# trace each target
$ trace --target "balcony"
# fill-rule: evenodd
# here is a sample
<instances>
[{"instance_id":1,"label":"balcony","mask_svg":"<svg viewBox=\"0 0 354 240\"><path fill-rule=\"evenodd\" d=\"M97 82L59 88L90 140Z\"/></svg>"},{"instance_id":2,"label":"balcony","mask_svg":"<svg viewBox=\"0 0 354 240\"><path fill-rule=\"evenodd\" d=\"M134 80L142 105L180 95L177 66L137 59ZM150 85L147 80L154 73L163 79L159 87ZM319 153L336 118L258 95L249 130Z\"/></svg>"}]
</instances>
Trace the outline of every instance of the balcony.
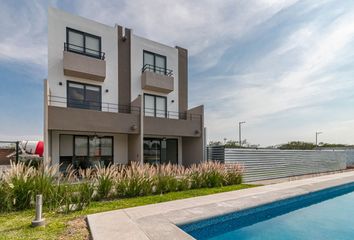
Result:
<instances>
[{"instance_id":1,"label":"balcony","mask_svg":"<svg viewBox=\"0 0 354 240\"><path fill-rule=\"evenodd\" d=\"M160 112L155 116L151 116L149 108L144 110L144 134L150 135L171 136L195 137L199 137L202 135L203 127L203 109L198 108L196 112L195 109L193 109L183 113L181 112L166 111Z\"/></svg>"},{"instance_id":2,"label":"balcony","mask_svg":"<svg viewBox=\"0 0 354 240\"><path fill-rule=\"evenodd\" d=\"M105 54L102 52L67 43L64 43L63 60L63 65L64 75L92 80L102 82L106 79L106 69Z\"/></svg>"},{"instance_id":3,"label":"balcony","mask_svg":"<svg viewBox=\"0 0 354 240\"><path fill-rule=\"evenodd\" d=\"M138 134L140 130L139 127L140 111L139 107L102 102L85 101L81 101L76 100L75 107L67 107L68 98L50 95L48 97L48 129L51 130L74 131L93 132L120 133Z\"/></svg>"},{"instance_id":4,"label":"balcony","mask_svg":"<svg viewBox=\"0 0 354 240\"><path fill-rule=\"evenodd\" d=\"M149 64L145 64L142 70L141 83L142 89L154 91L162 93L167 93L165 94L172 92L174 89L174 79L172 70L155 66Z\"/></svg>"}]
</instances>

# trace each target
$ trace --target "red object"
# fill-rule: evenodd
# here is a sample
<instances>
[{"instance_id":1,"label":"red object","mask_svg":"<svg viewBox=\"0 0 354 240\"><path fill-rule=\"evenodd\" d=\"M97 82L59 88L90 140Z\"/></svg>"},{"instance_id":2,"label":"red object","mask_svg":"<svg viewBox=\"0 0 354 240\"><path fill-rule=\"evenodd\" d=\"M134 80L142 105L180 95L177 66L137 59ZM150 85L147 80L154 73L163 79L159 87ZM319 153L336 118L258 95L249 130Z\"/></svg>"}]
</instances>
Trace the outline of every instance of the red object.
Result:
<instances>
[{"instance_id":1,"label":"red object","mask_svg":"<svg viewBox=\"0 0 354 240\"><path fill-rule=\"evenodd\" d=\"M36 144L35 154L39 155L41 157L43 156L44 150L44 142L42 141L38 141L37 146Z\"/></svg>"}]
</instances>

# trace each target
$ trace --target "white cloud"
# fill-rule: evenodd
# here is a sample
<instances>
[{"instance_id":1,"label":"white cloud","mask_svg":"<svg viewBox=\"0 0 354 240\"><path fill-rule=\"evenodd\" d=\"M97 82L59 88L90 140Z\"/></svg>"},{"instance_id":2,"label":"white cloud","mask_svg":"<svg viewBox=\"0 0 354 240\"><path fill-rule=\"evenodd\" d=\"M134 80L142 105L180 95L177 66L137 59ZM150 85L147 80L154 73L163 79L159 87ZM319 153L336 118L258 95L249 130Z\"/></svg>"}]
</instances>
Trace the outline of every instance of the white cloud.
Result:
<instances>
[{"instance_id":1,"label":"white cloud","mask_svg":"<svg viewBox=\"0 0 354 240\"><path fill-rule=\"evenodd\" d=\"M47 30L47 4L41 4L40 1L25 1L17 5L16 2L10 2L7 4L2 4L0 10L0 21L2 24L0 30L0 35L1 39L0 44L0 61L7 62L18 62L22 64L34 64L46 69L47 59L47 38L46 34ZM51 1L52 5L56 5L54 1Z\"/></svg>"},{"instance_id":2,"label":"white cloud","mask_svg":"<svg viewBox=\"0 0 354 240\"><path fill-rule=\"evenodd\" d=\"M271 1L262 1L254 0L245 2L228 0L220 2L215 0L197 1L182 0L180 1L172 1L158 0L147 2L143 0L129 1L130 0L114 3L110 1L94 1L89 4L85 0L77 9L81 15L112 25L112 22L132 27L136 33L157 41L172 45L178 45L183 46L189 49L190 56L195 56L198 63L196 67L200 70L204 70L216 64L227 48L233 44L233 40L246 34L254 27L265 21L281 10L297 2L297 0L281 1L277 0Z\"/></svg>"},{"instance_id":3,"label":"white cloud","mask_svg":"<svg viewBox=\"0 0 354 240\"><path fill-rule=\"evenodd\" d=\"M348 9L346 13L342 15L323 29L321 25L316 23L316 19L309 21L304 28L294 29L292 34L288 36L282 36L288 39L264 56L259 56L253 63L252 68L258 74L240 74L229 76L225 79L235 78L233 82L228 80L226 85L214 91L214 95L223 97L217 99L219 107L207 111L207 123L211 133L211 138L221 138L220 133L230 136L236 136L229 133L228 129L235 129L237 121L242 120L250 121L254 128L262 129L266 131L259 136L259 131L253 135L255 141L265 144L275 143L283 137L273 135L274 126L268 127L262 124L266 124L268 116L275 116L285 111L289 111L293 109L305 109L315 105L324 105L338 98L338 94L349 89L354 89L354 83L349 76L342 76L337 72L332 72L328 69L338 66L338 62L351 62L353 48L352 44L354 39L353 16L353 9ZM338 138L327 138L328 140L345 142L349 139L354 140L347 133ZM286 138L298 135L290 129L286 129L282 134ZM290 59L295 59L292 65L285 64L285 68L281 65L282 61ZM308 123L300 123L303 131L297 130L305 135ZM207 106L216 99L204 99ZM316 126L328 127L325 121ZM261 77L274 75L273 79L265 79ZM307 117L317 117L309 112ZM347 127L353 122L348 121ZM337 124L343 124L339 120ZM266 137L266 133L272 136Z\"/></svg>"}]
</instances>

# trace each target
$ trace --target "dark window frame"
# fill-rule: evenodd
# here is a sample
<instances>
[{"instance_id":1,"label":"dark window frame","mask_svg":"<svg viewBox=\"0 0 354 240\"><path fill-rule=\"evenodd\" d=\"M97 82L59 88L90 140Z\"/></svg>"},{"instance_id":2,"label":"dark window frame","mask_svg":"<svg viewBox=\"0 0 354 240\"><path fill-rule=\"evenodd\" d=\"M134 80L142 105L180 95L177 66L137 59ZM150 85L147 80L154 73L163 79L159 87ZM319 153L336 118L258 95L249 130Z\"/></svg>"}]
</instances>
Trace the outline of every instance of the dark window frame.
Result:
<instances>
[{"instance_id":1,"label":"dark window frame","mask_svg":"<svg viewBox=\"0 0 354 240\"><path fill-rule=\"evenodd\" d=\"M67 97L67 107L70 108L88 109L91 110L102 111L102 86L98 85L84 83L68 80L67 81L67 93L66 91ZM99 100L100 98L99 105L99 110L95 109L92 109L83 107L81 108L77 107L69 106L69 87L70 83L81 85L85 86L84 87L84 105L85 107L86 97L86 86L98 87L99 89Z\"/></svg>"},{"instance_id":2,"label":"dark window frame","mask_svg":"<svg viewBox=\"0 0 354 240\"><path fill-rule=\"evenodd\" d=\"M90 137L94 137L96 135L79 135L75 134L77 135L73 135L73 157L76 157L75 152L75 138L78 137L83 137L87 138L87 155L84 157L90 157L90 143L89 141ZM112 157L113 159L114 153L114 137L112 136L102 136L98 137L98 136L96 137L100 139L103 138L110 138L112 141L112 155L100 155L103 157ZM101 149L101 143L100 141L99 146ZM63 135L71 135L69 134L60 134Z\"/></svg>"},{"instance_id":3,"label":"dark window frame","mask_svg":"<svg viewBox=\"0 0 354 240\"><path fill-rule=\"evenodd\" d=\"M163 55L152 52L147 50L143 50L143 68L144 68L146 64L145 61L145 53L153 55L154 62L153 66L154 68L154 72L156 72L156 56L164 58L165 60L164 75L167 75L167 57ZM160 73L160 71L157 72Z\"/></svg>"},{"instance_id":4,"label":"dark window frame","mask_svg":"<svg viewBox=\"0 0 354 240\"><path fill-rule=\"evenodd\" d=\"M177 148L176 156L177 162L176 164L178 165L179 164L178 159L179 155L178 150L178 139L176 138L160 138L148 137L144 137L143 139L143 143L144 145L144 141L159 141L160 147L159 152L160 150L159 160L159 164L162 164L162 141L165 141L166 143L166 151L167 149L167 141L172 141L176 142ZM146 149L143 149L143 162L146 163L147 163L144 158L144 150Z\"/></svg>"},{"instance_id":5,"label":"dark window frame","mask_svg":"<svg viewBox=\"0 0 354 240\"><path fill-rule=\"evenodd\" d=\"M156 95L152 94L144 93L144 117L145 115L145 96L150 96L154 97L154 116L152 117L157 117L156 106L156 99L157 97L162 98L166 99L165 100L165 116L162 118L167 118L167 97L165 96ZM161 118L163 117L158 116Z\"/></svg>"},{"instance_id":6,"label":"dark window frame","mask_svg":"<svg viewBox=\"0 0 354 240\"><path fill-rule=\"evenodd\" d=\"M82 45L83 50L84 51L82 51L71 49L68 46L67 51L68 51L80 54L87 56L96 58L101 59L102 57L102 40L101 36L99 36L85 32L75 29L68 27L66 27L66 43L69 44L69 33L70 31L79 34L83 35L83 47ZM99 40L99 47L98 56L93 54L88 53L87 54L86 49L88 49L86 46L86 36L93 38L95 38ZM90 50L94 50L94 51L96 50L92 49Z\"/></svg>"},{"instance_id":7,"label":"dark window frame","mask_svg":"<svg viewBox=\"0 0 354 240\"><path fill-rule=\"evenodd\" d=\"M70 164L74 165L75 158L78 157L82 157L89 161L88 157L93 157L95 156L90 156L90 144L89 140L91 136L92 138L94 135L75 134L68 134L64 133L66 134L59 134L59 139L61 139L61 136L64 135L68 135L73 136L72 141L73 139L72 143L73 149L72 156L61 156L59 153L59 161L61 161L61 158L71 158ZM87 154L84 156L76 156L75 151L76 151L75 142L75 138L77 137L83 137L87 139ZM96 136L99 138L110 138L112 142L112 155L102 155L98 157L111 157L112 161L112 165L114 162L114 157L115 153L114 148L114 136L99 136L101 137ZM100 141L99 146L101 149L101 143ZM60 145L59 147L59 152L60 150Z\"/></svg>"}]
</instances>

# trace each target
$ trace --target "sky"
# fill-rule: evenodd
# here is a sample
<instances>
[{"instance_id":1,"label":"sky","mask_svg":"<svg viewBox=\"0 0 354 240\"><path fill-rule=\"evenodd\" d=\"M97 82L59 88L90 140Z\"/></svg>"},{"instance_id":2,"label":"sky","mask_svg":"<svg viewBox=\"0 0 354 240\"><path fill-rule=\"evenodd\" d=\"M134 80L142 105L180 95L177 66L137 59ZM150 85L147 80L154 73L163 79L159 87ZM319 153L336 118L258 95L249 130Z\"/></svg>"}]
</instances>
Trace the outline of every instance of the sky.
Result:
<instances>
[{"instance_id":1,"label":"sky","mask_svg":"<svg viewBox=\"0 0 354 240\"><path fill-rule=\"evenodd\" d=\"M208 140L238 140L238 121L245 121L242 130L242 138L253 144L264 146L279 144L294 140L314 142L316 130L324 133L319 136L319 141L334 143L354 144L354 1L340 0L303 1L291 0L206 0L202 1L176 0L127 0L118 1L106 0L96 1L90 0L62 1L0 0L0 140L42 139L43 131L43 81L47 76L47 10L50 6L113 26L117 23L133 29L135 34L173 46L177 45L189 49L189 107L204 104Z\"/></svg>"}]
</instances>

